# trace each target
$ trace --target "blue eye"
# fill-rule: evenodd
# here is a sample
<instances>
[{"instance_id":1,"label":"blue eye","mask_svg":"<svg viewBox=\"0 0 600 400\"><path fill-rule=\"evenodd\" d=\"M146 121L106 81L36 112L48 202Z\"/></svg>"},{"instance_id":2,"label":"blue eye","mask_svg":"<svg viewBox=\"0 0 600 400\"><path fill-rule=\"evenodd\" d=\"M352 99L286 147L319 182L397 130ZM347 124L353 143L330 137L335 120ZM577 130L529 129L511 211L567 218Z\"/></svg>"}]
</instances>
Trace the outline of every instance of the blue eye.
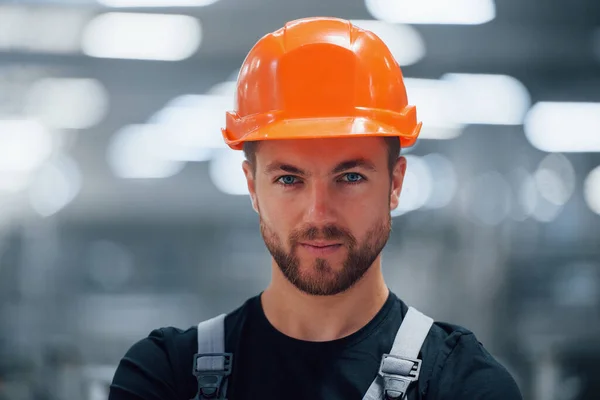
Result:
<instances>
[{"instance_id":1,"label":"blue eye","mask_svg":"<svg viewBox=\"0 0 600 400\"><path fill-rule=\"evenodd\" d=\"M283 176L278 179L278 182L282 183L284 185L292 185L297 182L295 177L290 175L285 175L287 176Z\"/></svg>"},{"instance_id":2,"label":"blue eye","mask_svg":"<svg viewBox=\"0 0 600 400\"><path fill-rule=\"evenodd\" d=\"M345 180L349 183L356 183L362 180L363 178L360 174L356 173L348 173L344 175L344 180Z\"/></svg>"}]
</instances>

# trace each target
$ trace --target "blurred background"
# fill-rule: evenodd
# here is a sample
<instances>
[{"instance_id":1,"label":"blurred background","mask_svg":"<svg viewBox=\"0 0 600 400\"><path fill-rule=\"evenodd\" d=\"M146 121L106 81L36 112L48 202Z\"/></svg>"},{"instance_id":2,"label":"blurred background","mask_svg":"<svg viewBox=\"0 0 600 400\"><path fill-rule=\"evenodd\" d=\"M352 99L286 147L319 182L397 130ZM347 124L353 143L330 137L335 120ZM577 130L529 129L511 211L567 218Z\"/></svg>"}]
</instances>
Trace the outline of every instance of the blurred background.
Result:
<instances>
[{"instance_id":1,"label":"blurred background","mask_svg":"<svg viewBox=\"0 0 600 400\"><path fill-rule=\"evenodd\" d=\"M264 288L269 280L269 257L259 234L256 214L251 209L240 167L242 153L226 150L220 135L225 110L232 109L237 71L251 46L263 35L296 18L321 15L346 18L378 34L389 45L404 70L410 103L416 104L425 128L417 145L405 153L409 166L400 208L394 214L394 232L385 251L384 270L389 286L405 301L437 319L464 325L514 374L527 400L600 399L600 276L600 2L596 0L547 1L543 0L219 0L0 0L0 400L105 399L117 363L131 345L157 327L173 325L184 329L221 312L231 311Z\"/></svg>"}]
</instances>

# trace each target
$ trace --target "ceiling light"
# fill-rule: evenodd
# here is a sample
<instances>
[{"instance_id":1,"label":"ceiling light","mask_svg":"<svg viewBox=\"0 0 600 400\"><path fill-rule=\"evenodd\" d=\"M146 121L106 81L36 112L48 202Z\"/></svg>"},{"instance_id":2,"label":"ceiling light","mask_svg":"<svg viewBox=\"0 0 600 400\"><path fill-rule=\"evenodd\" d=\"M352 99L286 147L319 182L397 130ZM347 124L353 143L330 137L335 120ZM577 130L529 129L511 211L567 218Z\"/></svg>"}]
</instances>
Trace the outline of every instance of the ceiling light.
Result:
<instances>
[{"instance_id":1,"label":"ceiling light","mask_svg":"<svg viewBox=\"0 0 600 400\"><path fill-rule=\"evenodd\" d=\"M35 121L27 120L0 120L0 171L7 171L26 172L34 170L42 164L51 154L53 145L51 136L44 126Z\"/></svg>"},{"instance_id":2,"label":"ceiling light","mask_svg":"<svg viewBox=\"0 0 600 400\"><path fill-rule=\"evenodd\" d=\"M165 136L160 127L153 125L129 125L119 130L112 138L108 148L107 160L114 174L120 178L137 179L155 179L171 177L181 171L185 163L166 159L163 154L164 148L169 145L165 141Z\"/></svg>"},{"instance_id":3,"label":"ceiling light","mask_svg":"<svg viewBox=\"0 0 600 400\"><path fill-rule=\"evenodd\" d=\"M452 108L456 113L455 118L460 122L466 124L520 125L531 105L530 96L525 86L519 81L513 77L505 75L479 74L467 74L452 73L442 76L442 80L451 84L453 97Z\"/></svg>"},{"instance_id":4,"label":"ceiling light","mask_svg":"<svg viewBox=\"0 0 600 400\"><path fill-rule=\"evenodd\" d=\"M219 0L97 0L98 3L108 7L117 8L129 8L144 7L148 8L167 7L198 7L207 6L217 2Z\"/></svg>"},{"instance_id":5,"label":"ceiling light","mask_svg":"<svg viewBox=\"0 0 600 400\"><path fill-rule=\"evenodd\" d=\"M484 24L494 19L496 15L496 10L494 0L456 0L452 1L444 0L421 0L417 1L395 0L365 0L366 7L373 17L383 21L395 23L420 24L442 24L471 25Z\"/></svg>"},{"instance_id":6,"label":"ceiling light","mask_svg":"<svg viewBox=\"0 0 600 400\"><path fill-rule=\"evenodd\" d=\"M600 103L577 103L539 102L534 105L528 113L525 119L524 129L527 138L532 145L540 150L548 152L600 152Z\"/></svg>"},{"instance_id":7,"label":"ceiling light","mask_svg":"<svg viewBox=\"0 0 600 400\"><path fill-rule=\"evenodd\" d=\"M99 123L106 114L108 107L108 94L102 83L94 79L82 78L45 78L34 83L28 93L25 108L27 114L31 117L43 122L45 125L60 129L84 129L89 128Z\"/></svg>"},{"instance_id":8,"label":"ceiling light","mask_svg":"<svg viewBox=\"0 0 600 400\"><path fill-rule=\"evenodd\" d=\"M201 26L199 20L190 16L161 14L111 13L106 13L95 18L86 26L82 39L82 49L85 54L93 57L108 58L177 61L188 58L196 52L201 42Z\"/></svg>"},{"instance_id":9,"label":"ceiling light","mask_svg":"<svg viewBox=\"0 0 600 400\"><path fill-rule=\"evenodd\" d=\"M600 166L592 170L588 175L585 180L584 187L584 197L588 206L591 210L597 214L600 214Z\"/></svg>"}]
</instances>

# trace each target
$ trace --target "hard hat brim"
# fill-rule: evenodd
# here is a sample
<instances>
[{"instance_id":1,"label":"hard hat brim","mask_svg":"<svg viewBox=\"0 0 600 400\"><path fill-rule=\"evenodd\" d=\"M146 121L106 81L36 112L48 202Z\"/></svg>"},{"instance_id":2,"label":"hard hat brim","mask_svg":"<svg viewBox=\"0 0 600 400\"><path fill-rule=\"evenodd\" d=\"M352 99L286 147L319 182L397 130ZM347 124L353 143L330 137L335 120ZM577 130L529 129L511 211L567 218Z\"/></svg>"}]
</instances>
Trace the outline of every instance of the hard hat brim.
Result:
<instances>
[{"instance_id":1,"label":"hard hat brim","mask_svg":"<svg viewBox=\"0 0 600 400\"><path fill-rule=\"evenodd\" d=\"M417 123L412 130L402 131L390 125L364 117L328 117L324 118L304 118L280 120L266 125L249 133L242 138L236 140L231 138L226 129L222 130L226 145L235 150L242 150L244 142L254 141L277 140L340 138L365 137L398 137L403 148L412 146L416 141L421 129L422 123Z\"/></svg>"}]
</instances>

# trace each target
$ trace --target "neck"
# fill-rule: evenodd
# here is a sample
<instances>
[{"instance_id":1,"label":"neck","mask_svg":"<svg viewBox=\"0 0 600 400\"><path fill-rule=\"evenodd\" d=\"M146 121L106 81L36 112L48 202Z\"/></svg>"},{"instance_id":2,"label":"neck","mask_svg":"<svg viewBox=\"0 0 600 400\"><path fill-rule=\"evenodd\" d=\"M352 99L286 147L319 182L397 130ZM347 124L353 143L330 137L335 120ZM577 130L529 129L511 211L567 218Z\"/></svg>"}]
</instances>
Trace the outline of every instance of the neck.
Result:
<instances>
[{"instance_id":1,"label":"neck","mask_svg":"<svg viewBox=\"0 0 600 400\"><path fill-rule=\"evenodd\" d=\"M350 335L363 327L372 319L382 307L389 295L389 290L385 283L381 269L381 261L379 256L359 282L345 292L330 296L315 296L302 292L290 283L283 275L276 264L272 263L272 279L270 284L261 296L262 307L269 322L278 330L289 337L309 341L330 341Z\"/></svg>"}]
</instances>

